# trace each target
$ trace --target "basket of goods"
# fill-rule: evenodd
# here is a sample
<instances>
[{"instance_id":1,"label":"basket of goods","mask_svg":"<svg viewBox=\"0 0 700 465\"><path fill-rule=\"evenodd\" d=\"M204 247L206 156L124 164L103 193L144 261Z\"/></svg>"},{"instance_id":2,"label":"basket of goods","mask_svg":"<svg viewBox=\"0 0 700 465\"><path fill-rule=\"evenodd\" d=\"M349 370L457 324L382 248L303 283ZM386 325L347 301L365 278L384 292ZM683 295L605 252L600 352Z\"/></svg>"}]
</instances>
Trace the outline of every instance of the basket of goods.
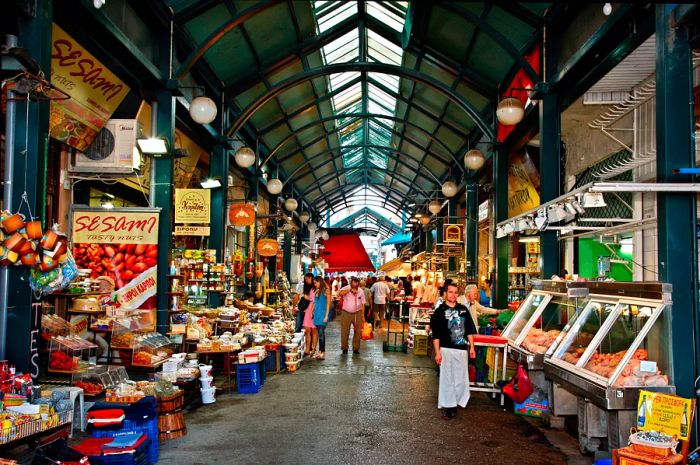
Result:
<instances>
[{"instance_id":1,"label":"basket of goods","mask_svg":"<svg viewBox=\"0 0 700 465\"><path fill-rule=\"evenodd\" d=\"M659 456L663 457L667 457L675 453L678 444L677 437L668 435L654 431L639 431L629 435L629 443L636 452Z\"/></svg>"},{"instance_id":2,"label":"basket of goods","mask_svg":"<svg viewBox=\"0 0 700 465\"><path fill-rule=\"evenodd\" d=\"M76 383L76 387L83 389L85 395L91 396L95 396L100 394L104 391L104 387L99 383L92 383L81 380Z\"/></svg>"}]
</instances>

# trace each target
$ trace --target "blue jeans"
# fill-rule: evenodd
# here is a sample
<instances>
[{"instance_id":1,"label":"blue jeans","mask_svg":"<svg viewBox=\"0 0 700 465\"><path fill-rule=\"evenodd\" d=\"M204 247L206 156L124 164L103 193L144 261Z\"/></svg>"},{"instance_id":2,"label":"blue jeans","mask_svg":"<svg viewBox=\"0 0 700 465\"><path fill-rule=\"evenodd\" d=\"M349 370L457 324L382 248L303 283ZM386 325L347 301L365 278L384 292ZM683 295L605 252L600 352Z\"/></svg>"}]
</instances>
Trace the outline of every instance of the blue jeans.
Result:
<instances>
[{"instance_id":1,"label":"blue jeans","mask_svg":"<svg viewBox=\"0 0 700 465\"><path fill-rule=\"evenodd\" d=\"M304 311L300 311L298 310L296 314L295 321L296 322L295 327L295 331L296 333L304 331L303 330L303 322L305 314L305 309Z\"/></svg>"},{"instance_id":2,"label":"blue jeans","mask_svg":"<svg viewBox=\"0 0 700 465\"><path fill-rule=\"evenodd\" d=\"M325 332L326 326L324 325L317 325L318 340L319 346L319 351L321 352L325 352Z\"/></svg>"}]
</instances>

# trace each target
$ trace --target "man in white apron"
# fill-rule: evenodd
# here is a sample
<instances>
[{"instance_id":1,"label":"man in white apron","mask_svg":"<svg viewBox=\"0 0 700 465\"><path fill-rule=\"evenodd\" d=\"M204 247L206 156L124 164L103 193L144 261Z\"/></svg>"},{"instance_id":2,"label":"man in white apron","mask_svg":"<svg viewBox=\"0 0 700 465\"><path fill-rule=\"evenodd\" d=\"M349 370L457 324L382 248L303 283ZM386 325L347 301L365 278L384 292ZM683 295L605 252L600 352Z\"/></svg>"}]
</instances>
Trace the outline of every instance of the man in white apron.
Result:
<instances>
[{"instance_id":1,"label":"man in white apron","mask_svg":"<svg viewBox=\"0 0 700 465\"><path fill-rule=\"evenodd\" d=\"M433 314L430 322L436 363L440 366L438 408L443 409L443 419L448 420L455 417L458 405L465 408L470 397L468 371L468 359L476 356L473 339L473 335L477 332L469 310L463 305L457 303L458 291L457 285L449 283L445 292L445 301Z\"/></svg>"}]
</instances>

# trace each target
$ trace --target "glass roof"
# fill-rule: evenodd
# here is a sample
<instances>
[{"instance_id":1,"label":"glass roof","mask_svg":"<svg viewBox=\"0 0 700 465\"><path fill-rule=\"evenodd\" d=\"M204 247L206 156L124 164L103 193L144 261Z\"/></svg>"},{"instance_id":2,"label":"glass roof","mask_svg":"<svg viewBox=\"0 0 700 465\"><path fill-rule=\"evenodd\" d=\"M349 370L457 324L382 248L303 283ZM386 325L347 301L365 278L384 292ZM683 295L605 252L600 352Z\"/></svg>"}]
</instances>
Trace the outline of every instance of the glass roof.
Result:
<instances>
[{"instance_id":1,"label":"glass roof","mask_svg":"<svg viewBox=\"0 0 700 465\"><path fill-rule=\"evenodd\" d=\"M399 80L397 76L375 73L367 73L366 82L362 82L362 75L358 72L332 74L329 79L329 93L356 80L351 86L332 97L331 103L335 113L372 113L395 117L396 99L379 86L398 94L399 90ZM358 168L365 171L375 168L386 170L388 158L384 150L366 147L357 149L357 145L391 147L393 122L389 128L374 118L356 118L352 123L346 124L348 120L337 120L338 136L344 169ZM321 49L323 58L326 64L353 62L365 55L369 61L401 66L403 54L402 49L372 30L358 27L332 41ZM313 1L313 10L318 26L318 32L322 33L333 26L358 13L357 2L321 1ZM409 2L390 2L365 2L367 13L398 32L402 31ZM346 177L351 178L358 173L346 172ZM366 50L360 51L361 42L365 44ZM361 41L360 33L366 34Z\"/></svg>"}]
</instances>

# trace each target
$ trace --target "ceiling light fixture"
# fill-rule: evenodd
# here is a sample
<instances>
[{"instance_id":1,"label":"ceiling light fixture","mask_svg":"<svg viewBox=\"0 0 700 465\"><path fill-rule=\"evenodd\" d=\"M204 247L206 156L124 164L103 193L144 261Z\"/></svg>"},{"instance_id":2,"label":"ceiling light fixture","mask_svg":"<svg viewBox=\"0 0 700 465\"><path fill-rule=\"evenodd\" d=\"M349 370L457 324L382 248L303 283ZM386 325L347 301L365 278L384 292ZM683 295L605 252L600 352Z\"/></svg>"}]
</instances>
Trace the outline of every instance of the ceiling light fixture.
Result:
<instances>
[{"instance_id":1,"label":"ceiling light fixture","mask_svg":"<svg viewBox=\"0 0 700 465\"><path fill-rule=\"evenodd\" d=\"M291 198L286 199L284 204L285 208L289 211L294 211L296 210L298 206L298 202L293 197L289 197Z\"/></svg>"},{"instance_id":2,"label":"ceiling light fixture","mask_svg":"<svg viewBox=\"0 0 700 465\"><path fill-rule=\"evenodd\" d=\"M496 115L499 122L504 125L514 125L519 123L524 118L524 107L522 102L518 99L511 96L500 101L496 111Z\"/></svg>"},{"instance_id":3,"label":"ceiling light fixture","mask_svg":"<svg viewBox=\"0 0 700 465\"><path fill-rule=\"evenodd\" d=\"M235 152L234 157L236 163L239 167L244 168L248 168L252 166L255 162L256 158L255 153L250 147L242 146Z\"/></svg>"},{"instance_id":4,"label":"ceiling light fixture","mask_svg":"<svg viewBox=\"0 0 700 465\"><path fill-rule=\"evenodd\" d=\"M277 195L281 192L283 188L283 184L280 179L276 178L272 178L274 179L269 180L266 187L268 192L273 195Z\"/></svg>"},{"instance_id":5,"label":"ceiling light fixture","mask_svg":"<svg viewBox=\"0 0 700 465\"><path fill-rule=\"evenodd\" d=\"M309 213L305 211L304 211L299 214L299 220L303 223L307 223L305 222L309 221L310 217Z\"/></svg>"},{"instance_id":6,"label":"ceiling light fixture","mask_svg":"<svg viewBox=\"0 0 700 465\"><path fill-rule=\"evenodd\" d=\"M612 12L612 7L611 3L605 3L603 7L603 12L605 16L609 16Z\"/></svg>"},{"instance_id":7,"label":"ceiling light fixture","mask_svg":"<svg viewBox=\"0 0 700 465\"><path fill-rule=\"evenodd\" d=\"M606 207L607 205L605 201L602 193L598 192L593 193L589 192L584 194L581 205L584 209L591 208Z\"/></svg>"},{"instance_id":8,"label":"ceiling light fixture","mask_svg":"<svg viewBox=\"0 0 700 465\"><path fill-rule=\"evenodd\" d=\"M210 98L206 96L198 96L191 101L189 111L190 115L194 121L200 124L209 124L216 118L217 112L217 107L215 102Z\"/></svg>"},{"instance_id":9,"label":"ceiling light fixture","mask_svg":"<svg viewBox=\"0 0 700 465\"><path fill-rule=\"evenodd\" d=\"M428 209L432 214L437 215L442 209L442 203L438 200L433 200L428 204Z\"/></svg>"},{"instance_id":10,"label":"ceiling light fixture","mask_svg":"<svg viewBox=\"0 0 700 465\"><path fill-rule=\"evenodd\" d=\"M219 178L208 178L200 182L201 187L205 189L209 189L218 188L222 186L221 182Z\"/></svg>"},{"instance_id":11,"label":"ceiling light fixture","mask_svg":"<svg viewBox=\"0 0 700 465\"><path fill-rule=\"evenodd\" d=\"M136 143L138 150L144 155L150 155L155 157L160 156L167 155L169 151L168 148L168 140L164 137L152 137L150 138L137 138Z\"/></svg>"},{"instance_id":12,"label":"ceiling light fixture","mask_svg":"<svg viewBox=\"0 0 700 465\"><path fill-rule=\"evenodd\" d=\"M537 236L522 236L524 237L520 237L518 241L521 243L539 243L540 241L539 237Z\"/></svg>"},{"instance_id":13,"label":"ceiling light fixture","mask_svg":"<svg viewBox=\"0 0 700 465\"><path fill-rule=\"evenodd\" d=\"M446 181L442 186L441 190L444 196L449 198L453 197L457 194L458 188L458 186L452 181Z\"/></svg>"},{"instance_id":14,"label":"ceiling light fixture","mask_svg":"<svg viewBox=\"0 0 700 465\"><path fill-rule=\"evenodd\" d=\"M485 156L480 150L476 149L471 149L465 154L464 159L465 166L470 170L479 170L484 165L485 161Z\"/></svg>"},{"instance_id":15,"label":"ceiling light fixture","mask_svg":"<svg viewBox=\"0 0 700 465\"><path fill-rule=\"evenodd\" d=\"M430 218L427 216L422 216L419 220L422 225L428 225L430 222Z\"/></svg>"}]
</instances>

